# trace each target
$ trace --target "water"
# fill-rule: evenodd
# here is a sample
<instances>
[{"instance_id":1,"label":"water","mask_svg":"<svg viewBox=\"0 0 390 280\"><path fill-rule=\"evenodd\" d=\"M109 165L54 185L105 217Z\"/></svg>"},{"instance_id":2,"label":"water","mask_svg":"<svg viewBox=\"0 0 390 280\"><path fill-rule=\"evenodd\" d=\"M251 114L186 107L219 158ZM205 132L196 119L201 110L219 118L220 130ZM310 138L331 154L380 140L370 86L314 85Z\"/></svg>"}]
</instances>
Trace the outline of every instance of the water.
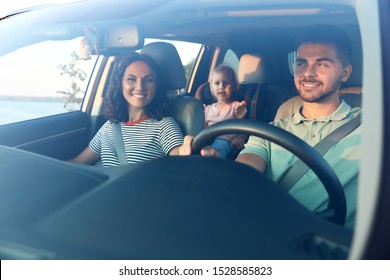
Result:
<instances>
[{"instance_id":1,"label":"water","mask_svg":"<svg viewBox=\"0 0 390 280\"><path fill-rule=\"evenodd\" d=\"M53 115L69 112L69 110L64 107L64 101L33 101L25 100L21 101L17 100L0 100L0 125L10 123L43 117Z\"/></svg>"}]
</instances>

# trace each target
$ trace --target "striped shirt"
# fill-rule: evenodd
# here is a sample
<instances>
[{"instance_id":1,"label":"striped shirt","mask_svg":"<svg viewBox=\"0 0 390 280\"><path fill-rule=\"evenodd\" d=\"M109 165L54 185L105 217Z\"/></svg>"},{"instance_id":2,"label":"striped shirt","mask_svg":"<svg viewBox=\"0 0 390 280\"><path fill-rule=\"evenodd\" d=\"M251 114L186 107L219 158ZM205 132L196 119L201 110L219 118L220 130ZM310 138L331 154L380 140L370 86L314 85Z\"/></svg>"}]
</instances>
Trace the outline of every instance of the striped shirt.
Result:
<instances>
[{"instance_id":1,"label":"striped shirt","mask_svg":"<svg viewBox=\"0 0 390 280\"><path fill-rule=\"evenodd\" d=\"M165 117L160 121L149 119L139 122L131 124L121 123L122 136L125 148L126 158L129 163L137 163L165 156L169 153L171 149L183 143L183 136L178 124L172 117ZM91 141L89 146L95 153L100 155L103 166L119 166L120 164L115 147L114 143L112 123L108 120L99 130Z\"/></svg>"}]
</instances>

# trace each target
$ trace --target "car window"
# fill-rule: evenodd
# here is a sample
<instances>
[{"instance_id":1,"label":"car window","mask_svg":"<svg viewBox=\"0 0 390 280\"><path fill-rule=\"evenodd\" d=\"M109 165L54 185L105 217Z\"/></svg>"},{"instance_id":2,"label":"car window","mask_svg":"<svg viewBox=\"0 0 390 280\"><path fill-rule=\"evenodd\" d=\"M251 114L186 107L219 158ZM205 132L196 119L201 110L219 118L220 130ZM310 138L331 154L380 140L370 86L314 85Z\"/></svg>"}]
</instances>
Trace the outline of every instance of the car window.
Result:
<instances>
[{"instance_id":1,"label":"car window","mask_svg":"<svg viewBox=\"0 0 390 280\"><path fill-rule=\"evenodd\" d=\"M290 75L293 77L294 76L294 72L296 57L296 51L293 51L288 53L288 63Z\"/></svg>"},{"instance_id":2,"label":"car window","mask_svg":"<svg viewBox=\"0 0 390 280\"><path fill-rule=\"evenodd\" d=\"M97 56L92 56L87 60L79 59L79 51L82 37L76 39L61 41L45 41L24 47L0 57L0 64L7 66L0 69L0 110L2 113L0 116L0 125L80 110L88 82L94 66Z\"/></svg>"},{"instance_id":3,"label":"car window","mask_svg":"<svg viewBox=\"0 0 390 280\"><path fill-rule=\"evenodd\" d=\"M225 55L223 60L223 64L225 64L231 67L235 70L235 73L238 73L239 59L235 52L230 49L225 53Z\"/></svg>"}]
</instances>

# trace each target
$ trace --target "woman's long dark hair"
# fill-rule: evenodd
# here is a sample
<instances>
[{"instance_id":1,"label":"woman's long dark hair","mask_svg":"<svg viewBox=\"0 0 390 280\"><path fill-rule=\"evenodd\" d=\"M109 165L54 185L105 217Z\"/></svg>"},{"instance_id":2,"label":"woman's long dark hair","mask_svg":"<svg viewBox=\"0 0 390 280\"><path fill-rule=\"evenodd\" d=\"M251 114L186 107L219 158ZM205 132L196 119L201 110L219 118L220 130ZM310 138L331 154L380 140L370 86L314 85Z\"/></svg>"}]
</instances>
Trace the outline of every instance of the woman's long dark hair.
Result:
<instances>
[{"instance_id":1,"label":"woman's long dark hair","mask_svg":"<svg viewBox=\"0 0 390 280\"><path fill-rule=\"evenodd\" d=\"M165 83L162 78L161 72L158 65L156 63L152 58L145 54L141 54L134 52L126 56L122 57L115 67L110 83L107 96L104 101L105 109L105 115L108 120L115 123L129 120L128 108L128 104L123 94L122 81L126 68L131 64L137 61L142 61L146 63L156 75L156 91L153 99L145 108L146 115L152 119L159 120L168 115L167 102L167 89Z\"/></svg>"}]
</instances>

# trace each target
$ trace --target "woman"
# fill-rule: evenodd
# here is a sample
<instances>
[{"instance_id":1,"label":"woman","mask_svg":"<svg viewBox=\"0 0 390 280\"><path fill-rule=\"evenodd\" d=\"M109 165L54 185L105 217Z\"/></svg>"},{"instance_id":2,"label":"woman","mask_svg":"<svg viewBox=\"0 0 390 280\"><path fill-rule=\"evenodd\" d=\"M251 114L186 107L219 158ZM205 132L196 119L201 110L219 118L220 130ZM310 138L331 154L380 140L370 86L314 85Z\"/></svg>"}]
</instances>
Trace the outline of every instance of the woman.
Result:
<instances>
[{"instance_id":1,"label":"woman","mask_svg":"<svg viewBox=\"0 0 390 280\"><path fill-rule=\"evenodd\" d=\"M101 159L103 166L117 166L121 164L115 144L113 128L118 124L123 140L126 159L128 163L137 163L167 155L179 155L179 147L183 142L183 135L178 125L173 118L168 116L166 89L157 64L148 56L144 54L133 53L123 58L115 68L112 82L105 103L107 121L96 134L87 148L71 161L84 164L93 164Z\"/></svg>"}]
</instances>

